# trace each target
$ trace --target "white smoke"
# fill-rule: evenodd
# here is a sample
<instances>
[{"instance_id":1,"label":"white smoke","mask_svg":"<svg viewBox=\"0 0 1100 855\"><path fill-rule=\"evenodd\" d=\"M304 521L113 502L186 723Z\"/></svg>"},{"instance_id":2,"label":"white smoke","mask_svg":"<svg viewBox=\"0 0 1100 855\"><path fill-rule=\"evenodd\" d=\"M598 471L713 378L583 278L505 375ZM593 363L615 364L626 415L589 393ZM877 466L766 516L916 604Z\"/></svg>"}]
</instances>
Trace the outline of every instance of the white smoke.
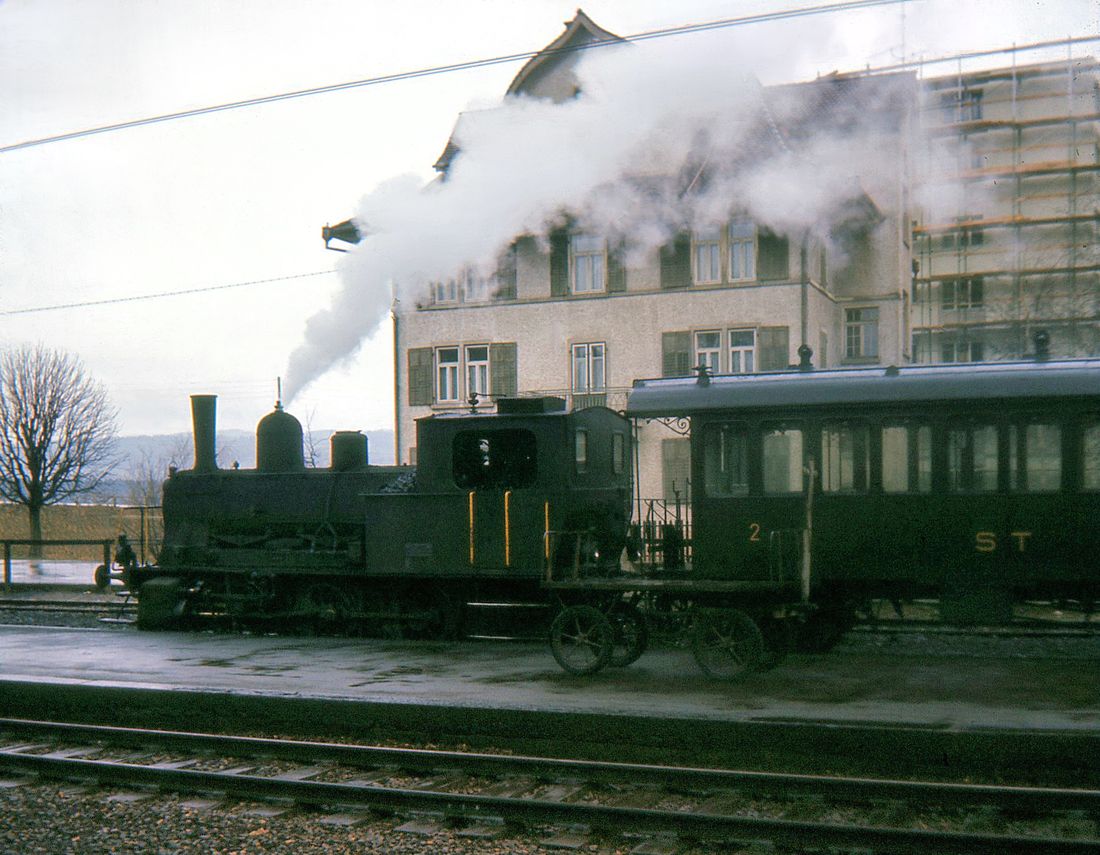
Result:
<instances>
[{"instance_id":1,"label":"white smoke","mask_svg":"<svg viewBox=\"0 0 1100 855\"><path fill-rule=\"evenodd\" d=\"M883 137L897 138L897 118L881 106L892 103L891 85L860 87L850 93L843 109L792 87L764 90L749 69L759 58L743 53L689 50L671 42L625 46L586 53L576 68L581 95L562 103L515 96L496 108L463 113L455 132L456 155L446 180L427 185L408 175L385 182L362 201L356 219L369 233L343 265L343 286L332 305L309 319L304 342L292 354L285 378L288 400L332 366L352 355L387 316L393 298L414 304L429 282L450 279L468 265L490 274L500 253L520 234L543 235L569 211L583 228L626 242L628 263L663 243L683 227L723 221L736 211L791 235L822 227L834 210L860 190L896 186L897 146L880 144ZM790 128L802 129L789 141Z\"/></svg>"}]
</instances>

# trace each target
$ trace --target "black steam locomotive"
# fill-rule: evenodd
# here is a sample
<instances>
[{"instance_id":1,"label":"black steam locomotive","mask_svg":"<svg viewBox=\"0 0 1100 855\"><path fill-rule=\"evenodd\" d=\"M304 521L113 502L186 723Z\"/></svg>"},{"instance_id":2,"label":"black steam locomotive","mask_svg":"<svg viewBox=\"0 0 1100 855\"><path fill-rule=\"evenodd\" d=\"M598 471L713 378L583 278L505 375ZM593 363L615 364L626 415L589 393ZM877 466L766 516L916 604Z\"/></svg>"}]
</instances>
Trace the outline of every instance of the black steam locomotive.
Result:
<instances>
[{"instance_id":1,"label":"black steam locomotive","mask_svg":"<svg viewBox=\"0 0 1100 855\"><path fill-rule=\"evenodd\" d=\"M418 467L371 467L361 434L335 434L331 470L305 469L299 422L278 408L258 425L256 471L218 470L213 461L213 399L195 397L196 468L170 477L164 496L165 542L158 566L127 565L123 574L139 598L139 622L145 627L165 627L188 615L215 614L331 625L356 624L371 633L449 637L467 631L469 604L536 603L552 607L551 648L562 668L580 675L631 662L643 652L652 631L686 636L701 667L714 676L733 677L775 664L794 643L821 649L836 641L871 600L893 603L899 612L914 598L935 598L945 620L988 624L1012 618L1014 604L1029 598L1059 600L1091 615L1100 587L1100 573L1091 560L1100 546L1100 360L896 367L637 380L624 416L601 407L569 412L560 398L504 399L494 411L435 415L418 421ZM690 427L692 495L684 526L662 527L662 549L639 549L639 513L631 524L634 430L640 422L670 420Z\"/></svg>"},{"instance_id":2,"label":"black steam locomotive","mask_svg":"<svg viewBox=\"0 0 1100 855\"><path fill-rule=\"evenodd\" d=\"M623 546L630 500L630 424L625 418L603 407L568 413L561 398L499 400L495 412L477 411L432 416L418 422L418 467L369 465L366 437L357 432L338 432L332 437L330 469L306 468L301 423L279 406L258 423L256 470L218 469L214 458L215 396L192 396L196 464L191 470L174 472L163 485L164 539L156 567L121 559L123 580L138 597L138 624L144 628L163 628L209 614L241 620L276 620L296 626L351 627L368 634L446 637L463 632L466 603L526 602L537 596L548 558L564 562L583 549L585 565L616 563Z\"/></svg>"}]
</instances>

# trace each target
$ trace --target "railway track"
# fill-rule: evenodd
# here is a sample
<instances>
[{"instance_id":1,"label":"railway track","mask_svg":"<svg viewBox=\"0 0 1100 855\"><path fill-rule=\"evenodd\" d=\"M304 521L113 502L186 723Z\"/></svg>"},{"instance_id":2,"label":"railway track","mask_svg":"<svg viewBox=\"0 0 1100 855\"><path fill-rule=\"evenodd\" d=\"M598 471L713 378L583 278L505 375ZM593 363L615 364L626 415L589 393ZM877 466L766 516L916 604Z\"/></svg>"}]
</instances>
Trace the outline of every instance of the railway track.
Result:
<instances>
[{"instance_id":1,"label":"railway track","mask_svg":"<svg viewBox=\"0 0 1100 855\"><path fill-rule=\"evenodd\" d=\"M307 808L341 812L376 811L432 822L488 828L548 826L583 836L585 830L665 841L769 841L775 846L806 851L839 847L886 853L1100 853L1100 790L965 784L645 765L267 739L5 719L0 719L0 768L6 774L185 793L222 794L228 799L291 801ZM966 817L982 816L1000 831L976 831Z\"/></svg>"},{"instance_id":2,"label":"railway track","mask_svg":"<svg viewBox=\"0 0 1100 855\"><path fill-rule=\"evenodd\" d=\"M112 602L103 602L89 603L70 600L42 600L8 599L0 598L0 611L6 610L15 611L67 612L71 613L92 614L123 609L131 612L135 607L134 603Z\"/></svg>"}]
</instances>

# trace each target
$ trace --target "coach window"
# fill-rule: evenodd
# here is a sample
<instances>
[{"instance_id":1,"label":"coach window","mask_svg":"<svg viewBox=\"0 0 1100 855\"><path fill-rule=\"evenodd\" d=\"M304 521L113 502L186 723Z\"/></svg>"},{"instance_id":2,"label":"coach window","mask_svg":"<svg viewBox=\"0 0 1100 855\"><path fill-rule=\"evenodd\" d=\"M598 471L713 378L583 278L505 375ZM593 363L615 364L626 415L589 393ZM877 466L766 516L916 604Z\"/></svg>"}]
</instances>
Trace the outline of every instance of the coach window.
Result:
<instances>
[{"instance_id":1,"label":"coach window","mask_svg":"<svg viewBox=\"0 0 1100 855\"><path fill-rule=\"evenodd\" d=\"M710 497L721 497L744 496L748 494L748 431L744 424L723 423L710 425L704 431L704 470L706 495Z\"/></svg>"},{"instance_id":2,"label":"coach window","mask_svg":"<svg viewBox=\"0 0 1100 855\"><path fill-rule=\"evenodd\" d=\"M1024 425L1011 425L1009 429L1009 454L1010 482L1014 491L1043 492L1054 492L1061 488L1061 431L1059 425L1048 423L1029 423Z\"/></svg>"},{"instance_id":3,"label":"coach window","mask_svg":"<svg viewBox=\"0 0 1100 855\"><path fill-rule=\"evenodd\" d=\"M925 493L931 491L931 428L927 425L904 424L900 425L887 425L882 428L882 469L883 491L887 493Z\"/></svg>"},{"instance_id":4,"label":"coach window","mask_svg":"<svg viewBox=\"0 0 1100 855\"><path fill-rule=\"evenodd\" d=\"M998 431L995 424L955 424L947 430L948 486L950 490L958 492L995 492L998 487Z\"/></svg>"},{"instance_id":5,"label":"coach window","mask_svg":"<svg viewBox=\"0 0 1100 855\"><path fill-rule=\"evenodd\" d=\"M463 431L456 434L452 444L454 482L460 489L471 490L497 488L520 488L532 485L537 477L536 435L526 429L484 431Z\"/></svg>"},{"instance_id":6,"label":"coach window","mask_svg":"<svg viewBox=\"0 0 1100 855\"><path fill-rule=\"evenodd\" d=\"M797 425L779 424L781 425L765 425L762 432L763 474L763 487L766 494L800 493L803 489L803 430Z\"/></svg>"},{"instance_id":7,"label":"coach window","mask_svg":"<svg viewBox=\"0 0 1100 855\"><path fill-rule=\"evenodd\" d=\"M862 492L867 490L869 466L869 432L866 425L849 423L827 422L822 426L821 445L821 482L823 492Z\"/></svg>"},{"instance_id":8,"label":"coach window","mask_svg":"<svg viewBox=\"0 0 1100 855\"><path fill-rule=\"evenodd\" d=\"M1082 449L1081 453L1083 466L1082 477L1082 489L1089 490L1100 490L1100 423L1095 422L1085 425L1082 434Z\"/></svg>"}]
</instances>

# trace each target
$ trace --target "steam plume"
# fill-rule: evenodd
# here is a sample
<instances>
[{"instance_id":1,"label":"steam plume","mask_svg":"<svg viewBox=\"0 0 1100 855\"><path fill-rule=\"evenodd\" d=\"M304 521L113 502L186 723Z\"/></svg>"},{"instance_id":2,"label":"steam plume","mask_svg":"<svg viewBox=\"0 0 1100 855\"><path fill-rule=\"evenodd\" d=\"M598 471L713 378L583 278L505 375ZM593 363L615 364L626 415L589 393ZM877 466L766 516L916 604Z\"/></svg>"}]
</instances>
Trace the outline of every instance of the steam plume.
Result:
<instances>
[{"instance_id":1,"label":"steam plume","mask_svg":"<svg viewBox=\"0 0 1100 855\"><path fill-rule=\"evenodd\" d=\"M584 228L627 244L627 264L664 243L681 228L724 221L736 210L778 231L795 234L820 228L859 188L890 203L897 181L898 90L911 78L872 85L852 80L840 99L830 86L763 89L748 69L761 58L745 52L685 50L682 45L653 43L589 52L577 67L581 95L562 104L515 96L496 108L463 113L454 134L458 151L446 179L426 185L409 175L386 181L362 201L356 218L370 233L347 258L342 273L343 286L331 306L308 319L304 342L292 353L286 374L288 400L335 364L353 355L386 317L393 298L412 304L431 281L450 279L468 265L490 274L500 253L520 234L544 235L568 210Z\"/></svg>"}]
</instances>

